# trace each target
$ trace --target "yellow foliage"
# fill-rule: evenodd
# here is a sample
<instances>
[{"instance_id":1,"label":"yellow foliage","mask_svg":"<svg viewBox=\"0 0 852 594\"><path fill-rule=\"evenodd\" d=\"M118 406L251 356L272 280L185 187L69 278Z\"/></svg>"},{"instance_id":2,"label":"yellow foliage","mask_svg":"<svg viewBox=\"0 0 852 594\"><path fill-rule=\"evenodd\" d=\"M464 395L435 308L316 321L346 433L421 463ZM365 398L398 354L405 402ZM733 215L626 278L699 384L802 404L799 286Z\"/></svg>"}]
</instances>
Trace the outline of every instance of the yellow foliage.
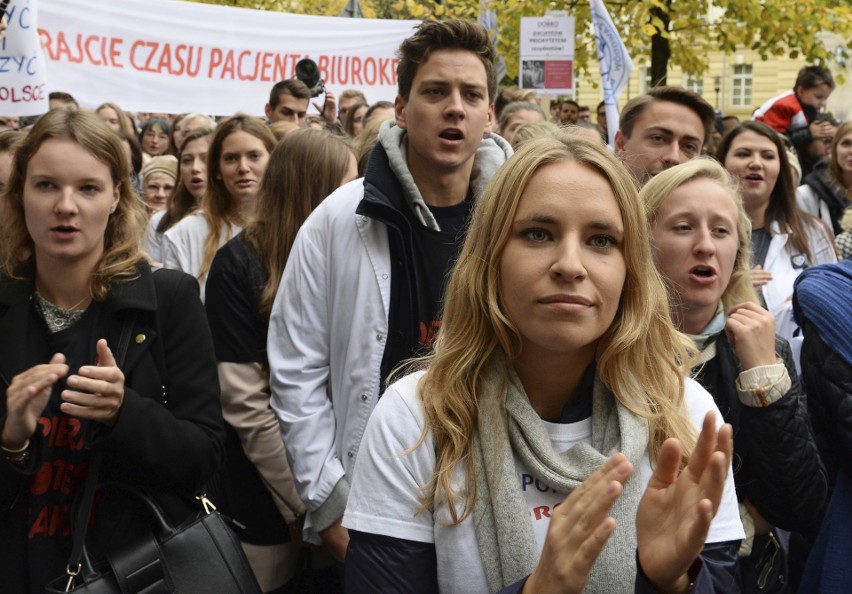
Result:
<instances>
[{"instance_id":1,"label":"yellow foliage","mask_svg":"<svg viewBox=\"0 0 852 594\"><path fill-rule=\"evenodd\" d=\"M670 41L672 65L680 66L687 74L700 75L707 67L706 55L711 51L734 51L737 46L754 47L760 54L787 54L797 51L809 62L830 60L834 56L815 32L828 31L852 40L852 1L842 0L713 0L712 5L721 14L715 22L709 22L709 0L603 0L635 63L650 63L651 36L657 34ZM543 16L547 10L568 10L576 19L575 65L579 75L587 72L588 61L596 57L588 2L582 0L570 4L554 0L489 0L488 6L498 13L498 49L505 58L508 78L516 79L518 74L520 18L524 16ZM475 19L479 13L481 0L360 0L362 9L368 17L412 19L416 20L453 17ZM199 2L305 14L337 16L342 10L347 0L190 0ZM667 31L661 15L666 15L670 24Z\"/></svg>"}]
</instances>

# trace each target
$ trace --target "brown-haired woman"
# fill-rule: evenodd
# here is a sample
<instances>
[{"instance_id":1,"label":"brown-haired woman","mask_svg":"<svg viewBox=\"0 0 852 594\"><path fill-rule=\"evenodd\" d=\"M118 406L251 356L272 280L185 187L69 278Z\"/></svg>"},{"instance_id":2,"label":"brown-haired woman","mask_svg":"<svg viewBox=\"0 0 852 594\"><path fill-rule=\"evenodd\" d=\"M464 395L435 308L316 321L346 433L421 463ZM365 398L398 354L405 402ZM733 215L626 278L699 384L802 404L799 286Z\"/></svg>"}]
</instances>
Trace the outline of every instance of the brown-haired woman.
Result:
<instances>
[{"instance_id":1,"label":"brown-haired woman","mask_svg":"<svg viewBox=\"0 0 852 594\"><path fill-rule=\"evenodd\" d=\"M213 131L207 127L194 130L186 135L178 156L178 182L163 211L155 213L150 219L145 239L145 250L154 262L161 263L163 259L163 234L185 217L197 210L207 188L207 156Z\"/></svg>"},{"instance_id":2,"label":"brown-haired woman","mask_svg":"<svg viewBox=\"0 0 852 594\"><path fill-rule=\"evenodd\" d=\"M791 344L798 367L798 353L802 339L792 315L793 282L805 268L819 264L836 262L836 254L832 243L820 222L813 217L797 209L791 168L786 150L779 134L767 125L757 121L747 121L732 129L721 139L716 158L740 180L744 205L751 222L752 280L765 306L777 319L776 333Z\"/></svg>"},{"instance_id":3,"label":"brown-haired woman","mask_svg":"<svg viewBox=\"0 0 852 594\"><path fill-rule=\"evenodd\" d=\"M202 299L204 299L206 278L217 250L241 230L251 215L270 154L276 143L274 136L260 119L248 115L238 114L222 122L217 126L209 148L207 162L207 187L202 202L202 212L187 216L163 235L163 262L165 267L177 269L193 275L200 281Z\"/></svg>"},{"instance_id":4,"label":"brown-haired woman","mask_svg":"<svg viewBox=\"0 0 852 594\"><path fill-rule=\"evenodd\" d=\"M109 127L117 132L122 132L126 135L136 137L137 133L135 126L131 117L115 103L105 102L96 108L95 112Z\"/></svg>"},{"instance_id":5,"label":"brown-haired woman","mask_svg":"<svg viewBox=\"0 0 852 594\"><path fill-rule=\"evenodd\" d=\"M131 188L128 160L117 135L93 113L55 109L40 119L16 153L13 171L6 193L9 211L4 223L0 251L0 354L2 445L0 460L0 568L5 592L43 592L45 582L63 574L70 554L69 513L95 453L103 453L102 479L123 481L152 494L174 520L181 521L191 512L193 491L212 476L222 458L224 437L214 358L209 331L193 278L173 271L152 272L138 250L146 219L143 207ZM116 547L138 533L138 519L119 498L106 496L99 502L96 542Z\"/></svg>"},{"instance_id":6,"label":"brown-haired woman","mask_svg":"<svg viewBox=\"0 0 852 594\"><path fill-rule=\"evenodd\" d=\"M296 520L305 510L295 490L276 418L269 406L269 377L266 346L269 315L291 246L302 223L319 203L339 186L356 177L355 158L345 141L325 131L304 129L289 133L272 152L261 186L254 215L245 230L221 248L214 259L207 282L206 305L218 361L223 407L228 433L225 480L225 510L247 526L240 536L264 591L280 587L292 574L297 553L289 544L287 525L298 527Z\"/></svg>"},{"instance_id":7,"label":"brown-haired woman","mask_svg":"<svg viewBox=\"0 0 852 594\"><path fill-rule=\"evenodd\" d=\"M843 232L841 221L845 210L852 205L852 121L847 121L839 126L832 140L829 156L816 164L811 173L805 176L796 192L797 205L801 210L819 218L831 228L835 236Z\"/></svg>"}]
</instances>

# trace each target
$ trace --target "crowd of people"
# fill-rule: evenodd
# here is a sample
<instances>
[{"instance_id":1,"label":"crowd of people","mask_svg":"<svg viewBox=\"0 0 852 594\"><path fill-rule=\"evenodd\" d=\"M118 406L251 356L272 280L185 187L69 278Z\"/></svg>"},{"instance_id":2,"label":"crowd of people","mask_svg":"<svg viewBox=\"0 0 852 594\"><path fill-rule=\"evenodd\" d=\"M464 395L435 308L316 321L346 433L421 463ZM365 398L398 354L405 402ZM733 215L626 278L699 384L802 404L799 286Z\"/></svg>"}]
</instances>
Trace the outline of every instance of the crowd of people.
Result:
<instances>
[{"instance_id":1,"label":"crowd of people","mask_svg":"<svg viewBox=\"0 0 852 594\"><path fill-rule=\"evenodd\" d=\"M177 524L195 513L195 495L204 490L237 525L236 533L262 592L797 592L846 592L852 577L837 553L852 547L852 341L852 122L836 122L824 111L835 81L823 67L804 67L791 91L762 105L749 122L720 117L700 94L675 86L656 87L622 105L612 147L603 102L594 112L568 98L543 107L534 91L498 86L494 48L485 29L469 21L423 22L398 50L398 96L370 104L358 89L330 92L310 115L311 90L296 77L273 85L262 117L128 112L111 102L83 110L68 92L51 93L49 112L37 118L0 117L0 380L0 569L4 592L40 592L67 569L74 504L96 456L103 456L100 480L125 482L152 495ZM117 493L99 499L89 549L96 560L149 530L140 514Z\"/></svg>"}]
</instances>

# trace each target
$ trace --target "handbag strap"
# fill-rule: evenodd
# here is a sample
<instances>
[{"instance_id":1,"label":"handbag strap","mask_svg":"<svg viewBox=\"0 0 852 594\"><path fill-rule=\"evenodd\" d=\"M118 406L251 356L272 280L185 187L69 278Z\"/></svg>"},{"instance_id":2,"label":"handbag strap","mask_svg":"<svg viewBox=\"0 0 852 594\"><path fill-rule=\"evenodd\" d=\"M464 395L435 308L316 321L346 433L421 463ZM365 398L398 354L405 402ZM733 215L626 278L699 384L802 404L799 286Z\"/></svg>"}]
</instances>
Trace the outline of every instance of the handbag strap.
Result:
<instances>
[{"instance_id":1,"label":"handbag strap","mask_svg":"<svg viewBox=\"0 0 852 594\"><path fill-rule=\"evenodd\" d=\"M81 571L88 525L103 459L103 452L96 452L92 459L83 488L81 502L74 521L72 536L72 546L68 564L66 569L69 579L66 591L71 589L74 579ZM136 311L132 311L124 318L117 350L115 352L116 367L121 368L125 359L136 315Z\"/></svg>"}]
</instances>

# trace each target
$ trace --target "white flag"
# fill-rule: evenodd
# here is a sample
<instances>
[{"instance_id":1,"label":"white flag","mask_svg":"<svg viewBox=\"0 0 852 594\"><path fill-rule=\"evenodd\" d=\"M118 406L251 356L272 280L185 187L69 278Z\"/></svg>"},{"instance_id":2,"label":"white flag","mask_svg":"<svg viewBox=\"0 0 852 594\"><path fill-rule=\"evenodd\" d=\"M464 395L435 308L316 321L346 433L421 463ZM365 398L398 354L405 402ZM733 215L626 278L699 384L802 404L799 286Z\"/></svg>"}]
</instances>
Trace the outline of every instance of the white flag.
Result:
<instances>
[{"instance_id":1,"label":"white flag","mask_svg":"<svg viewBox=\"0 0 852 594\"><path fill-rule=\"evenodd\" d=\"M496 49L498 42L498 35L497 14L488 0L481 0L480 10L478 22L488 30L490 38ZM506 73L506 66L504 57L498 52L497 74L496 78L498 85Z\"/></svg>"},{"instance_id":2,"label":"white flag","mask_svg":"<svg viewBox=\"0 0 852 594\"><path fill-rule=\"evenodd\" d=\"M614 25L602 0L590 0L592 20L595 34L601 77L604 93L609 141L610 146L614 146L614 138L619 126L618 103L622 89L627 83L634 66L617 30Z\"/></svg>"}]
</instances>

